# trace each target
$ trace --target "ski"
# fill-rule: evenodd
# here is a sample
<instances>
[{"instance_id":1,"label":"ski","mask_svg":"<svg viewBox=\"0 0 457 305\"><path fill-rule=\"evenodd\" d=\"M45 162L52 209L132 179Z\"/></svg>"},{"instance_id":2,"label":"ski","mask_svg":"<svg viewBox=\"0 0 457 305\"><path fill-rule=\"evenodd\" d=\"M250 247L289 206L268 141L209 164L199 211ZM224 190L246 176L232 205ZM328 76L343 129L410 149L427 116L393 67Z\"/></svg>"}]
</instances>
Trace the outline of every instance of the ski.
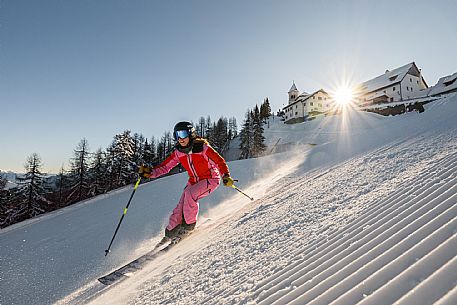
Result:
<instances>
[{"instance_id":1,"label":"ski","mask_svg":"<svg viewBox=\"0 0 457 305\"><path fill-rule=\"evenodd\" d=\"M185 238L191 234L187 232L187 234L175 237L167 243L160 242L149 252L121 267L102 277L98 278L98 281L107 286L117 283L121 282L129 277L134 273L142 269L147 263L164 254L181 241ZM166 247L160 248L162 246L166 244Z\"/></svg>"}]
</instances>

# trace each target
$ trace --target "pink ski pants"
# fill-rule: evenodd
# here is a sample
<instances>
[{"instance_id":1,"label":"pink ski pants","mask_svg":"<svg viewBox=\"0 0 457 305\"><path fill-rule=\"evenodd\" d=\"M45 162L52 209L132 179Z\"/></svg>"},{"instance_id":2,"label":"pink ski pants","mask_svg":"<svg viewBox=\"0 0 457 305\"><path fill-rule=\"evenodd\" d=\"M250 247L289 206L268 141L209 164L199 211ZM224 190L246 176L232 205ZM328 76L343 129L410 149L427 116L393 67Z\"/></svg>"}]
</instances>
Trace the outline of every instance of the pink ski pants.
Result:
<instances>
[{"instance_id":1,"label":"pink ski pants","mask_svg":"<svg viewBox=\"0 0 457 305\"><path fill-rule=\"evenodd\" d=\"M199 200L205 197L215 190L220 185L220 179L204 179L192 185L189 182L186 186L180 199L178 204L173 211L166 229L171 230L182 223L183 217L187 224L192 224L196 222L198 215L199 209L199 205L198 200Z\"/></svg>"}]
</instances>

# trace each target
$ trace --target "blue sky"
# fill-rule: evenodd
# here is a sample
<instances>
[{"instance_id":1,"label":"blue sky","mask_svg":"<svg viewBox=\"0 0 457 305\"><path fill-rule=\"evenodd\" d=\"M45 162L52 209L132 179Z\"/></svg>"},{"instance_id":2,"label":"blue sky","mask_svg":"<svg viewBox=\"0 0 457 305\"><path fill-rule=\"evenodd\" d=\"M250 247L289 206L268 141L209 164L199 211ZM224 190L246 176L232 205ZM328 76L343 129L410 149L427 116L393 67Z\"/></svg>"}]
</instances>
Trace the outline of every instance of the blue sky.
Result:
<instances>
[{"instance_id":1,"label":"blue sky","mask_svg":"<svg viewBox=\"0 0 457 305\"><path fill-rule=\"evenodd\" d=\"M27 156L35 152L42 156L45 172L56 172L62 165L66 165L79 141L85 137L93 151L100 147L106 148L115 134L127 129L141 133L147 137L159 137L179 120L197 120L201 116L210 115L213 120L221 116L236 117L240 126L247 110L268 96L275 111L287 104L287 92L294 80L299 90L331 89L344 77L350 77L353 82L365 81L388 70L415 60L430 86L440 77L457 71L455 51L457 47L457 1L251 1L124 1L110 0L48 1L2 0L0 6L0 170L22 171Z\"/></svg>"}]
</instances>

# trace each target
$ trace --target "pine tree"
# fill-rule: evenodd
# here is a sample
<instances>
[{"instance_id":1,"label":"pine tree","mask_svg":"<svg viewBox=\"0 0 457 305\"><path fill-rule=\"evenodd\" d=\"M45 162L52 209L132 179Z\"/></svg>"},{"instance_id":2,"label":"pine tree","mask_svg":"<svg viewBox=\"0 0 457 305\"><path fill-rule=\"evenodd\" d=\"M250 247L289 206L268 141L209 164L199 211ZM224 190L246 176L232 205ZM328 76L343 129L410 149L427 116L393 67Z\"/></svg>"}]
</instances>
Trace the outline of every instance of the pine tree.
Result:
<instances>
[{"instance_id":1,"label":"pine tree","mask_svg":"<svg viewBox=\"0 0 457 305\"><path fill-rule=\"evenodd\" d=\"M8 224L8 211L9 209L8 192L9 191L4 189L6 185L7 181L0 169L0 228L5 228Z\"/></svg>"},{"instance_id":2,"label":"pine tree","mask_svg":"<svg viewBox=\"0 0 457 305\"><path fill-rule=\"evenodd\" d=\"M161 162L165 160L170 153L174 150L174 140L172 137L171 132L167 131L166 131L157 145L157 154L158 158L157 162Z\"/></svg>"},{"instance_id":3,"label":"pine tree","mask_svg":"<svg viewBox=\"0 0 457 305\"><path fill-rule=\"evenodd\" d=\"M156 164L158 161L157 144L157 142L154 136L151 137L151 144L150 142L152 157L151 165Z\"/></svg>"},{"instance_id":4,"label":"pine tree","mask_svg":"<svg viewBox=\"0 0 457 305\"><path fill-rule=\"evenodd\" d=\"M126 130L121 134L115 135L112 147L113 147L115 158L114 157L116 176L116 185L119 187L131 183L131 182L137 171L137 165L133 162L134 150L134 141L131 135L130 136L131 130Z\"/></svg>"},{"instance_id":5,"label":"pine tree","mask_svg":"<svg viewBox=\"0 0 457 305\"><path fill-rule=\"evenodd\" d=\"M271 114L271 109L268 97L267 98L266 97L261 105L260 110L260 116L261 120L264 120L268 118Z\"/></svg>"},{"instance_id":6,"label":"pine tree","mask_svg":"<svg viewBox=\"0 0 457 305\"><path fill-rule=\"evenodd\" d=\"M109 178L108 185L108 191L112 190L117 187L116 172L116 155L114 145L114 143L110 143L112 144L107 148L106 152L106 156L107 172Z\"/></svg>"},{"instance_id":7,"label":"pine tree","mask_svg":"<svg viewBox=\"0 0 457 305\"><path fill-rule=\"evenodd\" d=\"M136 133L134 133L133 140L133 155L132 160L134 164L138 166L145 163L143 158L144 152L145 139L143 135Z\"/></svg>"},{"instance_id":8,"label":"pine tree","mask_svg":"<svg viewBox=\"0 0 457 305\"><path fill-rule=\"evenodd\" d=\"M174 148L174 139L170 131L166 131L164 135L165 143L165 158L170 154L173 152Z\"/></svg>"},{"instance_id":9,"label":"pine tree","mask_svg":"<svg viewBox=\"0 0 457 305\"><path fill-rule=\"evenodd\" d=\"M264 143L265 139L263 135L264 130L263 127L263 121L261 118L260 112L258 106L256 105L254 109L252 118L253 132L253 139L252 156L256 157L259 156L265 151L266 147Z\"/></svg>"},{"instance_id":10,"label":"pine tree","mask_svg":"<svg viewBox=\"0 0 457 305\"><path fill-rule=\"evenodd\" d=\"M70 188L70 179L63 165L62 166L58 175L57 174L56 184L57 188L56 193L56 199L55 199L57 206L63 207L66 203L67 194Z\"/></svg>"},{"instance_id":11,"label":"pine tree","mask_svg":"<svg viewBox=\"0 0 457 305\"><path fill-rule=\"evenodd\" d=\"M157 143L157 162L159 163L165 160L166 156L166 148L165 137L162 137Z\"/></svg>"},{"instance_id":12,"label":"pine tree","mask_svg":"<svg viewBox=\"0 0 457 305\"><path fill-rule=\"evenodd\" d=\"M19 193L18 188L14 188L12 189L8 189L0 190L0 228L4 228L14 223L20 220L16 220L18 211L20 206L18 205L20 197L18 193ZM25 215L22 219L26 219Z\"/></svg>"},{"instance_id":13,"label":"pine tree","mask_svg":"<svg viewBox=\"0 0 457 305\"><path fill-rule=\"evenodd\" d=\"M105 151L104 153L100 147L94 154L89 170L89 180L90 182L89 187L89 191L90 196L95 196L107 192L109 183L108 178L109 178L108 171L108 166L106 162L106 158Z\"/></svg>"},{"instance_id":14,"label":"pine tree","mask_svg":"<svg viewBox=\"0 0 457 305\"><path fill-rule=\"evenodd\" d=\"M211 142L212 133L213 125L210 116L208 115L206 120L205 133L205 138L209 141Z\"/></svg>"},{"instance_id":15,"label":"pine tree","mask_svg":"<svg viewBox=\"0 0 457 305\"><path fill-rule=\"evenodd\" d=\"M246 159L251 157L251 153L253 142L253 133L252 114L251 116L252 111L248 110L246 114L245 113L245 118L240 134L240 151L241 149L240 159Z\"/></svg>"},{"instance_id":16,"label":"pine tree","mask_svg":"<svg viewBox=\"0 0 457 305\"><path fill-rule=\"evenodd\" d=\"M0 169L0 190L3 190L5 187L7 182L6 177L5 179Z\"/></svg>"},{"instance_id":17,"label":"pine tree","mask_svg":"<svg viewBox=\"0 0 457 305\"><path fill-rule=\"evenodd\" d=\"M45 198L46 192L46 186L44 180L44 176L41 172L42 162L38 154L34 153L28 157L24 167L26 171L25 175L17 177L19 184L18 191L19 199L14 212L15 216L14 217L17 222L37 215L45 212L50 202Z\"/></svg>"},{"instance_id":18,"label":"pine tree","mask_svg":"<svg viewBox=\"0 0 457 305\"><path fill-rule=\"evenodd\" d=\"M213 125L213 130L211 139L210 143L213 148L220 153L222 153L228 138L227 125L228 127L227 119L223 117L221 117L217 122L217 123Z\"/></svg>"},{"instance_id":19,"label":"pine tree","mask_svg":"<svg viewBox=\"0 0 457 305\"><path fill-rule=\"evenodd\" d=\"M143 156L143 160L145 165L151 166L153 165L156 159L155 141L154 137L152 137L151 144L149 144L147 138L144 145Z\"/></svg>"},{"instance_id":20,"label":"pine tree","mask_svg":"<svg viewBox=\"0 0 457 305\"><path fill-rule=\"evenodd\" d=\"M205 134L205 130L206 122L204 117L202 117L204 116L200 117L197 129L195 130L197 130L197 134L201 136L201 137L205 137L206 136Z\"/></svg>"},{"instance_id":21,"label":"pine tree","mask_svg":"<svg viewBox=\"0 0 457 305\"><path fill-rule=\"evenodd\" d=\"M234 138L238 135L238 131L237 122L235 117L233 117L229 119L228 126L228 132L229 140L233 139Z\"/></svg>"},{"instance_id":22,"label":"pine tree","mask_svg":"<svg viewBox=\"0 0 457 305\"><path fill-rule=\"evenodd\" d=\"M87 198L89 186L88 185L88 174L90 158L90 153L89 149L88 142L84 137L79 143L74 151L74 157L70 161L71 165L70 176L70 193L66 201L73 203Z\"/></svg>"}]
</instances>

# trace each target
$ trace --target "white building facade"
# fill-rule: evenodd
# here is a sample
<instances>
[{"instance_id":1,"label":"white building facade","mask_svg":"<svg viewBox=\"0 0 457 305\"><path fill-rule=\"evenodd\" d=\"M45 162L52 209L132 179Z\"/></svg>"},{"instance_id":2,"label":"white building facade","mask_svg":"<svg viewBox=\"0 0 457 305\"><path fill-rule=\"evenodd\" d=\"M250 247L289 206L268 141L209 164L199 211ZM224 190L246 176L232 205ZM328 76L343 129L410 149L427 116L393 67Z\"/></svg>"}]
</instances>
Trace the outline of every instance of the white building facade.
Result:
<instances>
[{"instance_id":1,"label":"white building facade","mask_svg":"<svg viewBox=\"0 0 457 305\"><path fill-rule=\"evenodd\" d=\"M331 110L333 103L328 93L321 89L315 92L310 94L306 92L300 93L296 86L294 82L288 93L288 105L283 108L285 121L287 123L295 123L302 122L309 118L313 117L316 115L325 113Z\"/></svg>"},{"instance_id":2,"label":"white building facade","mask_svg":"<svg viewBox=\"0 0 457 305\"><path fill-rule=\"evenodd\" d=\"M451 75L445 76L446 77L441 77L435 85L421 91L417 93L416 98L433 97L451 93L457 92L457 72L456 72Z\"/></svg>"},{"instance_id":3,"label":"white building facade","mask_svg":"<svg viewBox=\"0 0 457 305\"><path fill-rule=\"evenodd\" d=\"M413 62L390 71L388 70L382 75L360 84L356 90L360 107L376 104L395 102L407 100L414 98L418 92L427 88L428 86L421 74L421 70Z\"/></svg>"}]
</instances>

